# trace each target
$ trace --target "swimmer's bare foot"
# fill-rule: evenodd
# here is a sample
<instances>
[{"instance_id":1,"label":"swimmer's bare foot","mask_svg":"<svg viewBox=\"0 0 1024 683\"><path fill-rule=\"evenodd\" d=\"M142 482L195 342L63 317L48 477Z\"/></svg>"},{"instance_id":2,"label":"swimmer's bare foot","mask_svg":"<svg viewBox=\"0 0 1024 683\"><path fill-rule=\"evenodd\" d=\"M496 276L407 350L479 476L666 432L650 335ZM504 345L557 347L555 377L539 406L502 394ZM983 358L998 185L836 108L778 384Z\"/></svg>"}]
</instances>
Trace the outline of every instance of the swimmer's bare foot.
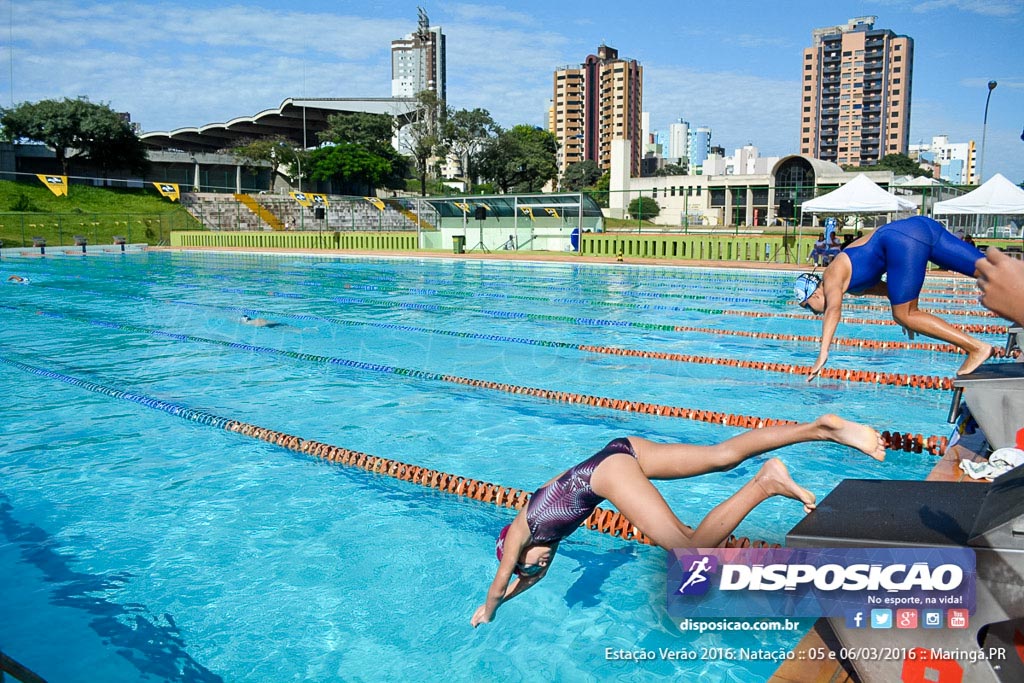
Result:
<instances>
[{"instance_id":1,"label":"swimmer's bare foot","mask_svg":"<svg viewBox=\"0 0 1024 683\"><path fill-rule=\"evenodd\" d=\"M840 444L855 448L877 460L884 461L886 453L885 446L881 436L877 431L866 425L846 420L834 414L824 414L816 422L825 432L825 438Z\"/></svg>"},{"instance_id":2,"label":"swimmer's bare foot","mask_svg":"<svg viewBox=\"0 0 1024 683\"><path fill-rule=\"evenodd\" d=\"M779 495L794 499L803 503L805 512L809 513L816 507L814 494L795 483L782 461L777 458L772 458L765 462L755 477L754 480L769 497Z\"/></svg>"},{"instance_id":3,"label":"swimmer's bare foot","mask_svg":"<svg viewBox=\"0 0 1024 683\"><path fill-rule=\"evenodd\" d=\"M982 344L980 348L969 353L967 358L958 370L956 374L960 376L969 374L975 370L987 360L994 355L995 350L990 344Z\"/></svg>"}]
</instances>

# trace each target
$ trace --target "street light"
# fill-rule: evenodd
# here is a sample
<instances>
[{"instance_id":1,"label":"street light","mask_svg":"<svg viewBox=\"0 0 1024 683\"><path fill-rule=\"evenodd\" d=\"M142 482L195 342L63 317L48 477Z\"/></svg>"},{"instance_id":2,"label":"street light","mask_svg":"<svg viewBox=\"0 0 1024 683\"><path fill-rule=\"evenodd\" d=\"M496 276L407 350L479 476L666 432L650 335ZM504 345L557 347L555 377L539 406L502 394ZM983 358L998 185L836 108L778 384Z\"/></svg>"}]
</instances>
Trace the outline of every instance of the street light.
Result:
<instances>
[{"instance_id":1,"label":"street light","mask_svg":"<svg viewBox=\"0 0 1024 683\"><path fill-rule=\"evenodd\" d=\"M978 171L978 182L980 186L984 181L983 172L985 148L985 143L987 128L987 115L992 91L998 86L996 80L990 80L987 85L988 89L984 113L983 124L983 132L979 158Z\"/></svg>"}]
</instances>

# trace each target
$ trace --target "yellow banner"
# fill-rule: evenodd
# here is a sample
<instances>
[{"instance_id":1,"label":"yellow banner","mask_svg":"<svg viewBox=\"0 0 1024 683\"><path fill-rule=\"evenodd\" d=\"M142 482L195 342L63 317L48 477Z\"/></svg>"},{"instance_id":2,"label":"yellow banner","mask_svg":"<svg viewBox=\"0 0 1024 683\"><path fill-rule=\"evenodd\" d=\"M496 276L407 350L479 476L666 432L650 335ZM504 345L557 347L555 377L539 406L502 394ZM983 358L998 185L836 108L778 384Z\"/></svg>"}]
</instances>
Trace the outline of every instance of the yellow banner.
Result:
<instances>
[{"instance_id":1,"label":"yellow banner","mask_svg":"<svg viewBox=\"0 0 1024 683\"><path fill-rule=\"evenodd\" d=\"M67 196L68 192L67 176L60 176L37 174L37 178L52 192L57 196Z\"/></svg>"},{"instance_id":2,"label":"yellow banner","mask_svg":"<svg viewBox=\"0 0 1024 683\"><path fill-rule=\"evenodd\" d=\"M455 202L454 205L459 208L464 212L462 213L468 213L469 211L469 205L470 204L466 203Z\"/></svg>"},{"instance_id":3,"label":"yellow banner","mask_svg":"<svg viewBox=\"0 0 1024 683\"><path fill-rule=\"evenodd\" d=\"M314 205L328 207L329 203L326 195L322 194L295 192L294 191L289 194L294 200L304 207L310 207Z\"/></svg>"},{"instance_id":4,"label":"yellow banner","mask_svg":"<svg viewBox=\"0 0 1024 683\"><path fill-rule=\"evenodd\" d=\"M364 197L365 200L372 204L378 209L383 212L385 209L385 205L379 198L375 197Z\"/></svg>"},{"instance_id":5,"label":"yellow banner","mask_svg":"<svg viewBox=\"0 0 1024 683\"><path fill-rule=\"evenodd\" d=\"M559 214L555 208L545 208L545 212L557 219L558 217L559 219Z\"/></svg>"},{"instance_id":6,"label":"yellow banner","mask_svg":"<svg viewBox=\"0 0 1024 683\"><path fill-rule=\"evenodd\" d=\"M532 207L520 207L521 212L530 217L531 221L535 219L532 209Z\"/></svg>"},{"instance_id":7,"label":"yellow banner","mask_svg":"<svg viewBox=\"0 0 1024 683\"><path fill-rule=\"evenodd\" d=\"M161 195L167 198L171 201L177 201L180 197L180 189L178 183L165 183L153 182L152 184L155 186Z\"/></svg>"}]
</instances>

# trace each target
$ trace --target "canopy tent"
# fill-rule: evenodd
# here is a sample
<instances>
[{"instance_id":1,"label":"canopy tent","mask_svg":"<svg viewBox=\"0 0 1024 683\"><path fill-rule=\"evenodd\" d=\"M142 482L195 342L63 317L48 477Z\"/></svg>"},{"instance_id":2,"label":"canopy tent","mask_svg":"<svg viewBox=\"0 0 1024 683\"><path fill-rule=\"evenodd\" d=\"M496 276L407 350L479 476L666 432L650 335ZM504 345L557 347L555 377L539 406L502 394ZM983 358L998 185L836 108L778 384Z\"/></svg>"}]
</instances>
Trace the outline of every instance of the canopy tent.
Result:
<instances>
[{"instance_id":1,"label":"canopy tent","mask_svg":"<svg viewBox=\"0 0 1024 683\"><path fill-rule=\"evenodd\" d=\"M891 194L879 186L862 173L832 192L805 202L801 206L801 213L863 213L867 214L890 213L902 211L917 211L917 206L914 202Z\"/></svg>"},{"instance_id":2,"label":"canopy tent","mask_svg":"<svg viewBox=\"0 0 1024 683\"><path fill-rule=\"evenodd\" d=\"M934 205L933 214L1009 215L1024 215L1024 191L1002 175L998 173L973 191L956 198L939 202Z\"/></svg>"}]
</instances>

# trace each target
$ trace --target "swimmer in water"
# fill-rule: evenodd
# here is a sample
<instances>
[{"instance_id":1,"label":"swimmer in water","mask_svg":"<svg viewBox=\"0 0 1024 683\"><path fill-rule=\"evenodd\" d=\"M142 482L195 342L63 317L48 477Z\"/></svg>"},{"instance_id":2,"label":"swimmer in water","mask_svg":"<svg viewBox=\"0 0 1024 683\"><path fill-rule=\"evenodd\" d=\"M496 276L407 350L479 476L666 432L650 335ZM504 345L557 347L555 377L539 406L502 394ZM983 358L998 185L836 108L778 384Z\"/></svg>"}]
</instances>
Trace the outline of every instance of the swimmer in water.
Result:
<instances>
[{"instance_id":1,"label":"swimmer in water","mask_svg":"<svg viewBox=\"0 0 1024 683\"><path fill-rule=\"evenodd\" d=\"M984 256L977 248L957 238L936 221L921 215L885 224L869 236L859 238L836 256L820 277L808 274L798 277L794 290L798 305L824 317L819 354L808 375L808 382L818 375L828 360L829 350L842 315L842 301L845 294L888 296L893 319L911 334L918 333L953 344L968 355L956 374L965 375L971 373L994 354L993 347L964 333L938 317L917 308L929 260L942 268L974 277L976 261ZM887 282L881 282L882 274L887 275Z\"/></svg>"},{"instance_id":2,"label":"swimmer in water","mask_svg":"<svg viewBox=\"0 0 1024 683\"><path fill-rule=\"evenodd\" d=\"M240 322L247 325L258 327L264 327L271 328L283 326L284 324L282 323L271 321L267 319L258 317L257 318L253 318L247 315L243 315L240 319Z\"/></svg>"},{"instance_id":3,"label":"swimmer in water","mask_svg":"<svg viewBox=\"0 0 1024 683\"><path fill-rule=\"evenodd\" d=\"M499 606L536 584L545 576L562 540L571 535L602 501L608 500L655 544L665 549L721 546L749 512L766 499L779 495L799 501L809 513L815 506L815 495L794 482L784 464L776 458L765 461L758 473L729 498L713 509L694 530L682 524L650 480L687 478L711 472L729 470L748 459L795 443L829 441L852 447L881 462L886 454L880 434L870 427L827 414L812 422L753 429L713 446L657 443L635 436L613 440L599 452L551 480L533 493L527 506L499 534L496 550L500 565L483 602L470 619L473 627L492 621Z\"/></svg>"}]
</instances>

